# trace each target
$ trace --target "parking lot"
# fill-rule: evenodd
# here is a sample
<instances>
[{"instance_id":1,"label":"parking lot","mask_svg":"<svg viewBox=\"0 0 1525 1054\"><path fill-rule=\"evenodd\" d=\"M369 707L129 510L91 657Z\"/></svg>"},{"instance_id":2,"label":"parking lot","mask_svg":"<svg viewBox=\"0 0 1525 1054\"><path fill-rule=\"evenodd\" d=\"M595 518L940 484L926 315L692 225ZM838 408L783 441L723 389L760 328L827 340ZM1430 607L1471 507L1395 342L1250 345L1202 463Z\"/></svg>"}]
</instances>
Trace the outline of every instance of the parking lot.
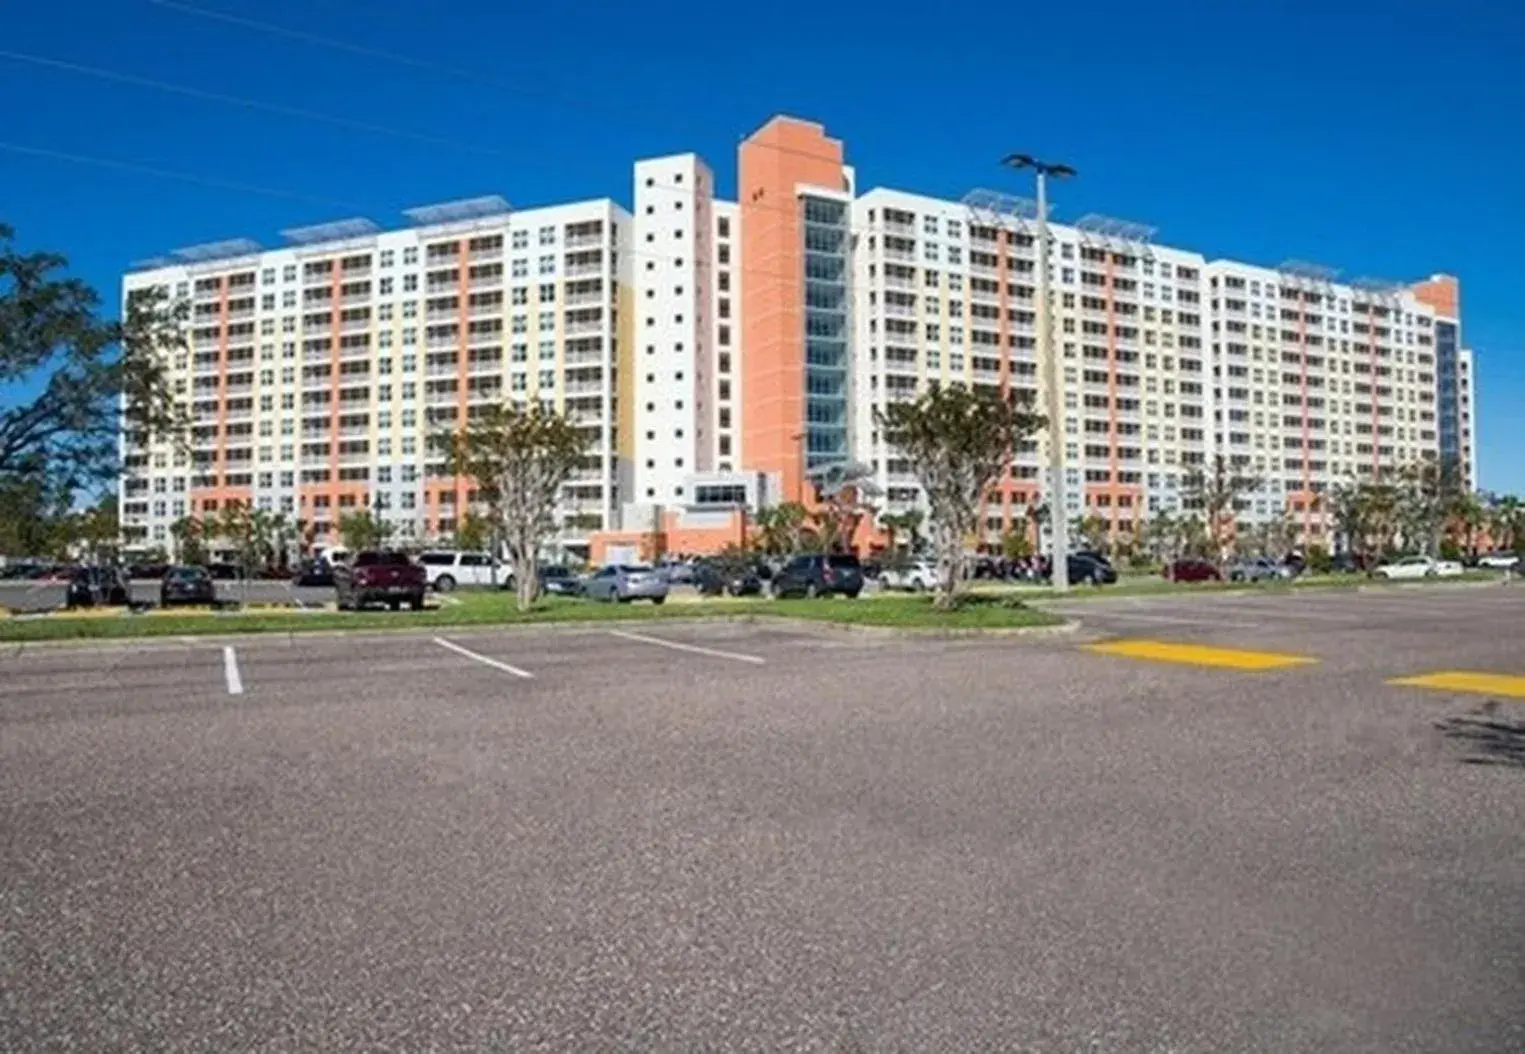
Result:
<instances>
[{"instance_id":1,"label":"parking lot","mask_svg":"<svg viewBox=\"0 0 1525 1054\"><path fill-rule=\"evenodd\" d=\"M1525 589L1434 586L1421 590L1090 598L1051 605L1084 618L1079 634L1025 638L901 638L786 625L676 623L390 635L291 636L0 650L0 870L0 1049L577 1050L1494 1051L1525 1048L1525 731L1509 733L1525 712Z\"/></svg>"}]
</instances>

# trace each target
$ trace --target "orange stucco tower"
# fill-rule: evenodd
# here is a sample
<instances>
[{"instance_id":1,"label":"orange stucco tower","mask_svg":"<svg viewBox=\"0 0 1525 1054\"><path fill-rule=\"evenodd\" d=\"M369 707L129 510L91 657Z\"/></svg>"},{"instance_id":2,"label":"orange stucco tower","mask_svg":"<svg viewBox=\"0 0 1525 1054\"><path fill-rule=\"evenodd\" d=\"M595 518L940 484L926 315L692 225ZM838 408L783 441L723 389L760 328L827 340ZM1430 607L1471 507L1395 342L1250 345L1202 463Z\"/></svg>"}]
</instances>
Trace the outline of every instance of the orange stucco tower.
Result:
<instances>
[{"instance_id":1,"label":"orange stucco tower","mask_svg":"<svg viewBox=\"0 0 1525 1054\"><path fill-rule=\"evenodd\" d=\"M849 454L850 270L851 171L844 166L842 142L828 137L820 124L778 115L749 137L739 148L738 193L741 231L744 405L741 409L742 446L749 467L777 479L779 500L809 500L806 484L807 471L846 460Z\"/></svg>"}]
</instances>

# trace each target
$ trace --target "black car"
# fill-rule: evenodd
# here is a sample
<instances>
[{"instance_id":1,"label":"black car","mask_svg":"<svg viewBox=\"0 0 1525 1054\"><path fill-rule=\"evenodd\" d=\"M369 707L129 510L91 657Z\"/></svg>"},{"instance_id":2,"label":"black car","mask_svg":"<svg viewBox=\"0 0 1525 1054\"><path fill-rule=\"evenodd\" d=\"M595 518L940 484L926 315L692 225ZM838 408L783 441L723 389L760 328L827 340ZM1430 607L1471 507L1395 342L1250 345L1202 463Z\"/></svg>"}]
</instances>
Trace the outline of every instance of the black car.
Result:
<instances>
[{"instance_id":1,"label":"black car","mask_svg":"<svg viewBox=\"0 0 1525 1054\"><path fill-rule=\"evenodd\" d=\"M212 577L205 568L197 566L177 566L169 569L162 579L160 587L160 603L163 608L178 604L216 604L216 588Z\"/></svg>"},{"instance_id":2,"label":"black car","mask_svg":"<svg viewBox=\"0 0 1525 1054\"><path fill-rule=\"evenodd\" d=\"M835 594L855 599L863 589L864 581L858 558L853 554L798 555L788 561L772 578L772 593L775 598L824 596Z\"/></svg>"},{"instance_id":3,"label":"black car","mask_svg":"<svg viewBox=\"0 0 1525 1054\"><path fill-rule=\"evenodd\" d=\"M1118 575L1115 569L1106 556L1090 551L1082 551L1069 554L1067 558L1067 579L1070 584L1102 585L1116 583ZM1051 580L1051 561L1045 557L1042 573L1044 580Z\"/></svg>"},{"instance_id":4,"label":"black car","mask_svg":"<svg viewBox=\"0 0 1525 1054\"><path fill-rule=\"evenodd\" d=\"M300 587L334 587L334 581L332 565L327 560L309 560L300 565L292 577L292 585Z\"/></svg>"},{"instance_id":5,"label":"black car","mask_svg":"<svg viewBox=\"0 0 1525 1054\"><path fill-rule=\"evenodd\" d=\"M740 563L734 564L716 561L701 561L695 566L694 583L702 596L718 596L726 593L735 597L756 595L762 592L762 580L753 568Z\"/></svg>"},{"instance_id":6,"label":"black car","mask_svg":"<svg viewBox=\"0 0 1525 1054\"><path fill-rule=\"evenodd\" d=\"M107 566L82 566L74 570L70 577L66 593L66 604L69 608L99 606L127 606L131 604L130 586L126 577L120 569Z\"/></svg>"}]
</instances>

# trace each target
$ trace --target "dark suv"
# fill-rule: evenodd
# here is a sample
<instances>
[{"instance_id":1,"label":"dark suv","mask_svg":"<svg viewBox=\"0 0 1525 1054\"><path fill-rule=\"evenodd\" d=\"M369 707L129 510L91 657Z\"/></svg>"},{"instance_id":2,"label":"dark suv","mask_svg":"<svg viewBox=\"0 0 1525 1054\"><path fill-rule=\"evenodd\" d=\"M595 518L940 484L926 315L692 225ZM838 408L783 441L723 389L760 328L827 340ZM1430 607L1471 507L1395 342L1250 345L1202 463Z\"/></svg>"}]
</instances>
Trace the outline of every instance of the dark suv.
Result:
<instances>
[{"instance_id":1,"label":"dark suv","mask_svg":"<svg viewBox=\"0 0 1525 1054\"><path fill-rule=\"evenodd\" d=\"M848 554L794 556L773 576L771 588L774 598L811 597L836 594L856 599L865 584L858 557Z\"/></svg>"}]
</instances>

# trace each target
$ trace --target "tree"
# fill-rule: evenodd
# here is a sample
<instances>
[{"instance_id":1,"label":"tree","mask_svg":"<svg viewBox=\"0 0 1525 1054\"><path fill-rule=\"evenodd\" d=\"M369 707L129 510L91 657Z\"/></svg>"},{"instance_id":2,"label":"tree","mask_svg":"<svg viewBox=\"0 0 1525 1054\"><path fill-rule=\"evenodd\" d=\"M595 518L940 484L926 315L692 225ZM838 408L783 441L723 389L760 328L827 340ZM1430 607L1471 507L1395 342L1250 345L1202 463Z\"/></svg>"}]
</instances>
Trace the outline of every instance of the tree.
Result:
<instances>
[{"instance_id":1,"label":"tree","mask_svg":"<svg viewBox=\"0 0 1525 1054\"><path fill-rule=\"evenodd\" d=\"M72 517L71 532L73 539L82 546L90 561L96 563L114 563L119 555L121 535L118 513L118 501L116 495L106 495L98 501L96 505Z\"/></svg>"},{"instance_id":2,"label":"tree","mask_svg":"<svg viewBox=\"0 0 1525 1054\"><path fill-rule=\"evenodd\" d=\"M352 552L380 548L390 539L393 529L392 524L383 518L375 511L368 508L342 515L338 522L338 528L344 547Z\"/></svg>"},{"instance_id":3,"label":"tree","mask_svg":"<svg viewBox=\"0 0 1525 1054\"><path fill-rule=\"evenodd\" d=\"M1095 552L1105 552L1109 540L1110 526L1106 519L1094 513L1075 518L1071 525L1072 536L1081 539L1088 549Z\"/></svg>"},{"instance_id":4,"label":"tree","mask_svg":"<svg viewBox=\"0 0 1525 1054\"><path fill-rule=\"evenodd\" d=\"M914 553L919 547L919 533L924 517L923 510L916 508L911 508L899 513L886 513L881 515L879 519L881 525L888 534L888 548L892 553L896 550L900 532L905 532L907 539L907 548Z\"/></svg>"},{"instance_id":5,"label":"tree","mask_svg":"<svg viewBox=\"0 0 1525 1054\"><path fill-rule=\"evenodd\" d=\"M169 532L175 543L175 554L178 561L183 564L202 564L206 562L206 550L205 546L206 532L203 522L194 516L189 515L178 518L169 525Z\"/></svg>"},{"instance_id":6,"label":"tree","mask_svg":"<svg viewBox=\"0 0 1525 1054\"><path fill-rule=\"evenodd\" d=\"M942 610L954 607L965 571L964 542L976 529L982 496L1008 463L1012 449L1042 426L1042 419L1017 402L989 390L952 386L929 388L913 401L895 402L874 411L875 421L890 446L907 460L927 498L928 527L939 568L934 606Z\"/></svg>"},{"instance_id":7,"label":"tree","mask_svg":"<svg viewBox=\"0 0 1525 1054\"><path fill-rule=\"evenodd\" d=\"M754 517L759 549L769 555L786 555L800 550L808 513L804 505L796 502L785 502L760 509Z\"/></svg>"},{"instance_id":8,"label":"tree","mask_svg":"<svg viewBox=\"0 0 1525 1054\"><path fill-rule=\"evenodd\" d=\"M490 521L507 546L515 574L518 609L527 610L538 596L540 552L546 540L556 529L555 514L563 486L578 467L590 444L590 436L565 418L535 402L523 408L510 405L488 407L466 423L464 429L435 438L435 444L446 452L452 473L475 481L488 507Z\"/></svg>"},{"instance_id":9,"label":"tree","mask_svg":"<svg viewBox=\"0 0 1525 1054\"><path fill-rule=\"evenodd\" d=\"M463 550L480 551L488 548L492 531L492 525L486 517L474 511L468 510L458 520L453 540L456 547Z\"/></svg>"},{"instance_id":10,"label":"tree","mask_svg":"<svg viewBox=\"0 0 1525 1054\"><path fill-rule=\"evenodd\" d=\"M1473 492L1463 491L1455 496L1448 511L1448 516L1454 528L1460 532L1465 553L1470 556L1477 556L1476 544L1478 532L1484 528L1487 522L1487 509L1481 497Z\"/></svg>"},{"instance_id":11,"label":"tree","mask_svg":"<svg viewBox=\"0 0 1525 1054\"><path fill-rule=\"evenodd\" d=\"M860 523L875 511L869 499L877 495L877 488L872 479L872 470L866 465L850 462L832 468L817 479L816 486L818 504L811 514L811 520L821 552L844 552L850 549Z\"/></svg>"},{"instance_id":12,"label":"tree","mask_svg":"<svg viewBox=\"0 0 1525 1054\"><path fill-rule=\"evenodd\" d=\"M1334 521L1337 548L1342 544L1345 550L1359 555L1364 553L1370 528L1371 505L1369 487L1365 485L1345 485L1334 486L1328 493L1327 502Z\"/></svg>"},{"instance_id":13,"label":"tree","mask_svg":"<svg viewBox=\"0 0 1525 1054\"><path fill-rule=\"evenodd\" d=\"M1255 476L1242 473L1223 454L1215 454L1207 468L1194 468L1183 479L1184 500L1187 508L1203 512L1206 518L1206 530L1216 561L1221 563L1224 558L1223 545L1221 536L1224 523L1233 523L1235 513L1241 509L1245 496L1259 488L1260 480Z\"/></svg>"},{"instance_id":14,"label":"tree","mask_svg":"<svg viewBox=\"0 0 1525 1054\"><path fill-rule=\"evenodd\" d=\"M1512 495L1494 496L1489 505L1488 529L1495 548L1519 551L1525 550L1525 508L1518 497Z\"/></svg>"},{"instance_id":15,"label":"tree","mask_svg":"<svg viewBox=\"0 0 1525 1054\"><path fill-rule=\"evenodd\" d=\"M183 436L186 417L175 401L168 378L171 352L184 349L184 328L190 306L183 301L172 303L164 290L143 290L130 295L122 322L99 319L100 298L85 282L64 276L66 258L50 252L20 253L14 248L11 229L0 224L0 384L16 383L37 393L0 409L0 479L46 473L55 488L73 489L110 478L118 468L118 443L123 430L144 439Z\"/></svg>"},{"instance_id":16,"label":"tree","mask_svg":"<svg viewBox=\"0 0 1525 1054\"><path fill-rule=\"evenodd\" d=\"M1399 473L1400 489L1400 519L1404 526L1404 542L1409 548L1417 547L1432 556L1438 551L1441 533L1449 511L1462 491L1463 483L1459 467L1454 458L1426 459L1404 467Z\"/></svg>"},{"instance_id":17,"label":"tree","mask_svg":"<svg viewBox=\"0 0 1525 1054\"><path fill-rule=\"evenodd\" d=\"M1026 531L1022 529L1007 530L1002 536L1001 543L1001 550L1004 558L1011 561L1022 560L1032 555L1032 547Z\"/></svg>"}]
</instances>

